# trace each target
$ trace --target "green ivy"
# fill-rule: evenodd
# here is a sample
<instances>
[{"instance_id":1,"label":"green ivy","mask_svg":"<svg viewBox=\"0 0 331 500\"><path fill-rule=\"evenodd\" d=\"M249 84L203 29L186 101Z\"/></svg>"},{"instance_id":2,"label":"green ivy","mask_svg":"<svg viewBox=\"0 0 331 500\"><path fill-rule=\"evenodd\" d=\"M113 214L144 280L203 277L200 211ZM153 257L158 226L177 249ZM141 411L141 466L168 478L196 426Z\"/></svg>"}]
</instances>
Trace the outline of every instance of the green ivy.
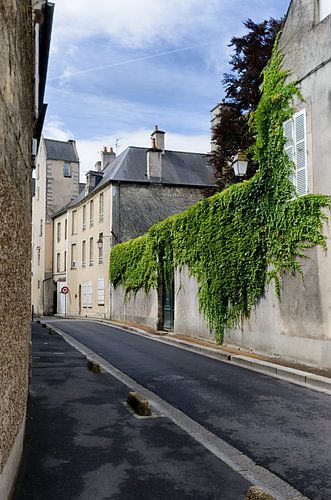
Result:
<instances>
[{"instance_id":1,"label":"green ivy","mask_svg":"<svg viewBox=\"0 0 331 500\"><path fill-rule=\"evenodd\" d=\"M174 268L186 265L199 284L198 292L200 309L207 319L209 326L214 329L218 341L222 340L224 328L236 327L241 319L249 317L253 307L264 294L268 284L272 279L280 296L283 271L302 273L299 258L306 256L304 250L319 244L326 249L326 239L323 233L324 214L321 207L331 207L331 198L325 195L306 195L298 198L289 179L294 167L284 150L283 122L293 115L292 102L294 96L301 98L296 83L285 83L289 73L282 69L282 57L276 45L271 60L265 70L261 101L250 121L256 140L252 153L259 166L257 174L250 180L235 185L200 202L181 213L170 217L154 226L142 237L114 246L110 258L110 279L114 286L121 284L127 293L136 292L142 288L147 292L158 285L158 276L162 275L169 285Z\"/></svg>"}]
</instances>

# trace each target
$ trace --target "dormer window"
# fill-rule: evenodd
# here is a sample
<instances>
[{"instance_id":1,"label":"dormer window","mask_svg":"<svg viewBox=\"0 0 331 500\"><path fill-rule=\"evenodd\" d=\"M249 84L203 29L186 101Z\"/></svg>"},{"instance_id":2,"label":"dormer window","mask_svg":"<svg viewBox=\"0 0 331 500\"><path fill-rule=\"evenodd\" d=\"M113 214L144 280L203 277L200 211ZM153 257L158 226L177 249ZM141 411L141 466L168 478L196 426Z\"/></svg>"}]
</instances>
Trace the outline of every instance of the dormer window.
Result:
<instances>
[{"instance_id":1,"label":"dormer window","mask_svg":"<svg viewBox=\"0 0 331 500\"><path fill-rule=\"evenodd\" d=\"M71 177L71 170L70 163L66 162L65 164L64 162L64 170L63 168L64 177Z\"/></svg>"},{"instance_id":2,"label":"dormer window","mask_svg":"<svg viewBox=\"0 0 331 500\"><path fill-rule=\"evenodd\" d=\"M318 5L318 16L319 22L321 21L331 14L331 0L319 0Z\"/></svg>"}]
</instances>

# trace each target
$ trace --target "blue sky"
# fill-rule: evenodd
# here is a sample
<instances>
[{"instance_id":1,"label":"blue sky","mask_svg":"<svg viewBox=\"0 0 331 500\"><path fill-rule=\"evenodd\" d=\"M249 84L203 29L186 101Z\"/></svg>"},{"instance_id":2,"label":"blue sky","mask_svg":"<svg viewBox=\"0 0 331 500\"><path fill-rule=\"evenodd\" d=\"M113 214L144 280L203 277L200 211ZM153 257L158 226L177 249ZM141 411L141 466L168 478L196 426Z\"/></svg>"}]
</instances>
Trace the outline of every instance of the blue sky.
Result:
<instances>
[{"instance_id":1,"label":"blue sky","mask_svg":"<svg viewBox=\"0 0 331 500\"><path fill-rule=\"evenodd\" d=\"M166 132L166 149L208 152L210 148L210 109L223 98L221 82L223 72L229 70L228 62L231 51L228 44L232 36L244 34L243 21L250 17L256 22L271 17L279 17L285 14L288 6L289 0L211 0L204 2L196 0L55 0L55 12L46 96L48 107L44 131L46 137L63 140L76 139L81 161L81 174L92 168L98 159L103 146L117 146L117 153L122 152L128 145L145 146L150 145L150 134L156 124Z\"/></svg>"}]
</instances>

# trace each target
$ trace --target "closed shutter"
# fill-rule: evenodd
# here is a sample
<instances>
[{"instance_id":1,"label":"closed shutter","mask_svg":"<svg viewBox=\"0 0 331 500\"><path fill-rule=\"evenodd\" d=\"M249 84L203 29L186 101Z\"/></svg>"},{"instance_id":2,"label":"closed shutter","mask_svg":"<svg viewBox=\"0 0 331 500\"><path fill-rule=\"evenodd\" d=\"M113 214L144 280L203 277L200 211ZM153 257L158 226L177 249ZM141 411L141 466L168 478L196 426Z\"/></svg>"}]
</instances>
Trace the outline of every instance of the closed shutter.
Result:
<instances>
[{"instance_id":1,"label":"closed shutter","mask_svg":"<svg viewBox=\"0 0 331 500\"><path fill-rule=\"evenodd\" d=\"M103 277L99 277L98 280L98 305L104 305L104 279Z\"/></svg>"},{"instance_id":2,"label":"closed shutter","mask_svg":"<svg viewBox=\"0 0 331 500\"><path fill-rule=\"evenodd\" d=\"M83 283L83 307L87 308L87 283Z\"/></svg>"},{"instance_id":3,"label":"closed shutter","mask_svg":"<svg viewBox=\"0 0 331 500\"><path fill-rule=\"evenodd\" d=\"M294 148L293 127L293 123L292 119L285 121L283 125L284 134L286 141L284 148L289 158L292 162L295 162ZM293 164L293 169L294 171L292 175L290 175L290 179L292 183L296 186L296 181L295 168Z\"/></svg>"},{"instance_id":4,"label":"closed shutter","mask_svg":"<svg viewBox=\"0 0 331 500\"><path fill-rule=\"evenodd\" d=\"M87 303L89 308L92 308L92 282L88 282L88 292Z\"/></svg>"},{"instance_id":5,"label":"closed shutter","mask_svg":"<svg viewBox=\"0 0 331 500\"><path fill-rule=\"evenodd\" d=\"M295 146L296 181L297 193L299 196L307 194L308 190L307 175L307 156L306 133L306 119L305 110L298 112L294 116Z\"/></svg>"}]
</instances>

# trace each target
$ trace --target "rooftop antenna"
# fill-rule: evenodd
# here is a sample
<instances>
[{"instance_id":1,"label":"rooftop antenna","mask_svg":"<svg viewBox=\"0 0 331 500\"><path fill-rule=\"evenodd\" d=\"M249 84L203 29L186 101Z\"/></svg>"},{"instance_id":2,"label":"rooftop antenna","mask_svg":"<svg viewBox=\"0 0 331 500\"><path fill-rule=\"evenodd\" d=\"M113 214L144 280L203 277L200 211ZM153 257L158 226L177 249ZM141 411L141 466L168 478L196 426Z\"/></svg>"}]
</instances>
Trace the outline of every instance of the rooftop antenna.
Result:
<instances>
[{"instance_id":1,"label":"rooftop antenna","mask_svg":"<svg viewBox=\"0 0 331 500\"><path fill-rule=\"evenodd\" d=\"M118 137L115 141L116 156L118 153L120 139Z\"/></svg>"}]
</instances>

